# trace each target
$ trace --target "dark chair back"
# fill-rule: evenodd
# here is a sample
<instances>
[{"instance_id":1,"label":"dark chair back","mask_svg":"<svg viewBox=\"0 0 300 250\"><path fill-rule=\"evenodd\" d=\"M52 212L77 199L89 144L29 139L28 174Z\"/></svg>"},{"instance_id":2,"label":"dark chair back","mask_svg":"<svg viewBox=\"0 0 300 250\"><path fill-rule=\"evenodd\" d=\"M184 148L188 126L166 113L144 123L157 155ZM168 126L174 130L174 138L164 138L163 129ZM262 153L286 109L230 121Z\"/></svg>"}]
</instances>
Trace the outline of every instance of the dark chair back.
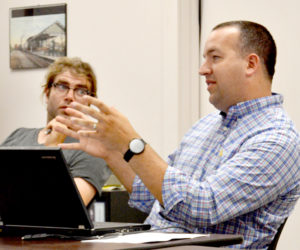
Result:
<instances>
[{"instance_id":1,"label":"dark chair back","mask_svg":"<svg viewBox=\"0 0 300 250\"><path fill-rule=\"evenodd\" d=\"M280 236L284 226L287 220L286 218L283 223L282 223L278 229L278 230L273 240L270 245L269 244L268 250L276 250L276 247Z\"/></svg>"}]
</instances>

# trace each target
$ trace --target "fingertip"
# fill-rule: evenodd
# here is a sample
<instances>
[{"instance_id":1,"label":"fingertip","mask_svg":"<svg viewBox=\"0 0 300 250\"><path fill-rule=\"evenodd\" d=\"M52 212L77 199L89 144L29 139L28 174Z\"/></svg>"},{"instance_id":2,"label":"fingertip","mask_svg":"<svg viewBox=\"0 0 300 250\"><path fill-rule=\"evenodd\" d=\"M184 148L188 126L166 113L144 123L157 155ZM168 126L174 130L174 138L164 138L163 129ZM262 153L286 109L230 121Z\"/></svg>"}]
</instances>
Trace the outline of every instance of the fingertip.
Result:
<instances>
[{"instance_id":1,"label":"fingertip","mask_svg":"<svg viewBox=\"0 0 300 250\"><path fill-rule=\"evenodd\" d=\"M57 121L61 120L61 115L57 115L55 118L56 122Z\"/></svg>"},{"instance_id":2,"label":"fingertip","mask_svg":"<svg viewBox=\"0 0 300 250\"><path fill-rule=\"evenodd\" d=\"M75 108L77 105L78 104L74 101L70 103L70 107L73 108ZM68 108L67 107L67 109L68 109Z\"/></svg>"},{"instance_id":3,"label":"fingertip","mask_svg":"<svg viewBox=\"0 0 300 250\"><path fill-rule=\"evenodd\" d=\"M86 95L82 98L89 104L87 105L91 105L93 102L94 98L95 98L97 97L88 96L90 95Z\"/></svg>"},{"instance_id":4,"label":"fingertip","mask_svg":"<svg viewBox=\"0 0 300 250\"><path fill-rule=\"evenodd\" d=\"M65 143L61 143L57 145L59 148L64 149L68 149L68 147Z\"/></svg>"}]
</instances>

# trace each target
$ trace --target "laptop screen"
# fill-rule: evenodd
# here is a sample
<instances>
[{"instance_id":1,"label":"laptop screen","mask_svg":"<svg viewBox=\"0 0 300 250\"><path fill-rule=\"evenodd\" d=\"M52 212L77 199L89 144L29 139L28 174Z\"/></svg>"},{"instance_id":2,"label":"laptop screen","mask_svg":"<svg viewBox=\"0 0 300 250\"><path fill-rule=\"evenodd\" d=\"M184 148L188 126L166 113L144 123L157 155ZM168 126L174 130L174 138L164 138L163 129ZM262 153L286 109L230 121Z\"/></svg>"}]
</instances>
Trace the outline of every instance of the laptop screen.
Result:
<instances>
[{"instance_id":1,"label":"laptop screen","mask_svg":"<svg viewBox=\"0 0 300 250\"><path fill-rule=\"evenodd\" d=\"M1 166L0 171L0 216L3 225L11 225L49 227L56 227L89 229L93 227L92 223L88 215L75 184L70 174L63 155L60 148L40 147L0 147Z\"/></svg>"}]
</instances>

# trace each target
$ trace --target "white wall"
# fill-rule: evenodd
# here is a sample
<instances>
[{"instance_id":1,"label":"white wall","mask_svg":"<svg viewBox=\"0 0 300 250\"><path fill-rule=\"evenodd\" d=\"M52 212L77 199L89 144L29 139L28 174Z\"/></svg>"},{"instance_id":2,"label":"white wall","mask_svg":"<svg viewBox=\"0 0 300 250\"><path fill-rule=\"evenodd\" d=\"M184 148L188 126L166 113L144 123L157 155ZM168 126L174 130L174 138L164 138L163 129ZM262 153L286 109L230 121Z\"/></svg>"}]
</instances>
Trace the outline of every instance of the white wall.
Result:
<instances>
[{"instance_id":1,"label":"white wall","mask_svg":"<svg viewBox=\"0 0 300 250\"><path fill-rule=\"evenodd\" d=\"M225 21L242 19L261 23L269 29L273 36L277 45L278 53L275 77L273 83L273 91L278 92L283 94L285 98L284 106L289 115L293 119L299 131L300 125L300 115L299 111L300 103L300 86L297 74L300 66L299 60L300 52L300 30L298 26L300 22L299 9L300 11L300 2L297 0L253 0L249 1L233 0L202 0L202 21L201 44L201 53L203 49L204 42L212 28L217 24ZM298 203L291 219L287 221L278 245L278 250L294 250L299 249L300 241L299 235L300 221L300 203ZM205 83L201 79L200 102L200 110L201 116L215 110L209 103Z\"/></svg>"},{"instance_id":2,"label":"white wall","mask_svg":"<svg viewBox=\"0 0 300 250\"><path fill-rule=\"evenodd\" d=\"M191 18L197 16L197 0L188 1L162 0L88 0L83 1L69 0L65 1L35 0L1 0L0 5L0 26L1 30L0 51L0 118L1 124L0 141L4 140L9 133L20 126L31 127L44 126L46 121L45 106L40 97L41 89L46 69L37 69L12 71L9 67L9 8L50 4L67 2L67 36L68 40L67 49L68 56L79 56L84 60L90 62L96 72L99 84L98 96L108 104L116 107L128 117L145 140L149 143L164 157L173 151L185 130L198 118L198 79L197 75L199 48L197 18ZM179 55L189 66L183 69L179 70L183 63L179 59ZM179 39L181 31L186 35ZM186 87L182 88L183 80ZM194 69L192 75L189 69ZM179 90L184 89L184 94Z\"/></svg>"}]
</instances>

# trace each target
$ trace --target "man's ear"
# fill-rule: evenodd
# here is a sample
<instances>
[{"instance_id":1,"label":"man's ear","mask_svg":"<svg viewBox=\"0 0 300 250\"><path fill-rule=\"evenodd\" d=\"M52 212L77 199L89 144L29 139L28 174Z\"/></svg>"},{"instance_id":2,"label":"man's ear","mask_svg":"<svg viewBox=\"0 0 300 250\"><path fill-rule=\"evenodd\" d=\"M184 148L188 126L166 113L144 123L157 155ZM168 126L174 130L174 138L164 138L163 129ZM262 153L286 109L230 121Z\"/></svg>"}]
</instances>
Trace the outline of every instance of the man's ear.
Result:
<instances>
[{"instance_id":1,"label":"man's ear","mask_svg":"<svg viewBox=\"0 0 300 250\"><path fill-rule=\"evenodd\" d=\"M257 54L253 53L252 53L247 56L247 61L246 76L252 76L257 70L259 66L260 60L259 56Z\"/></svg>"},{"instance_id":2,"label":"man's ear","mask_svg":"<svg viewBox=\"0 0 300 250\"><path fill-rule=\"evenodd\" d=\"M47 105L48 103L50 92L50 88L47 88L44 93L45 93L46 103Z\"/></svg>"}]
</instances>

